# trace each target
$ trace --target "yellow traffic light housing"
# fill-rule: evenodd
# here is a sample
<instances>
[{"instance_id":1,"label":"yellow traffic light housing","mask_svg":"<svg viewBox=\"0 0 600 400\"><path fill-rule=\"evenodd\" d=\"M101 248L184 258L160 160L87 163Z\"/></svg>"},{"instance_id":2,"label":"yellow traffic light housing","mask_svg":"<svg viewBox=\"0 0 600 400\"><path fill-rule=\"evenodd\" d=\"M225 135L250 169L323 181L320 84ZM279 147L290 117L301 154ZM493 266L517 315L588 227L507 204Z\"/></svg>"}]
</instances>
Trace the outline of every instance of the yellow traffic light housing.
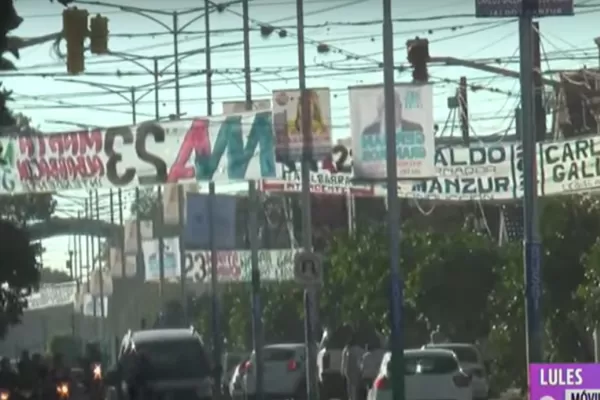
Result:
<instances>
[{"instance_id":1,"label":"yellow traffic light housing","mask_svg":"<svg viewBox=\"0 0 600 400\"><path fill-rule=\"evenodd\" d=\"M109 52L108 47L108 37L109 33L108 26L108 18L102 16L99 14L90 20L90 49L92 54L106 54Z\"/></svg>"},{"instance_id":2,"label":"yellow traffic light housing","mask_svg":"<svg viewBox=\"0 0 600 400\"><path fill-rule=\"evenodd\" d=\"M63 10L63 35L66 41L67 47L67 71L71 74L79 74L85 71L85 59L84 54L85 48L84 43L88 33L88 11L73 7Z\"/></svg>"}]
</instances>

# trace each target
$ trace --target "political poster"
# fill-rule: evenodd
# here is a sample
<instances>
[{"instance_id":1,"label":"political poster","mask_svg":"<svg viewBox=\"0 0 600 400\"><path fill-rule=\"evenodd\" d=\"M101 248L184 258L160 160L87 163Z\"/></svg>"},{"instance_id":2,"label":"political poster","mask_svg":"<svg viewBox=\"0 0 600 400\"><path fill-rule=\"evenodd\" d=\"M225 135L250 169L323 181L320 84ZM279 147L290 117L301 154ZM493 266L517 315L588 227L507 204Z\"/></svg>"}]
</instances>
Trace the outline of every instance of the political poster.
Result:
<instances>
[{"instance_id":1,"label":"political poster","mask_svg":"<svg viewBox=\"0 0 600 400\"><path fill-rule=\"evenodd\" d=\"M395 87L394 93L396 162L396 171L399 179L426 179L436 176L433 107L433 93L431 85L399 84ZM387 178L385 115L385 102L383 85L375 86L357 86L349 88L350 110L350 122L352 138L353 168L353 175L357 180L380 181Z\"/></svg>"},{"instance_id":2,"label":"political poster","mask_svg":"<svg viewBox=\"0 0 600 400\"><path fill-rule=\"evenodd\" d=\"M310 108L308 111L311 125L308 134L302 131L302 98L300 90L277 90L273 92L272 113L273 131L275 135L276 147L276 160L283 163L300 162L305 159L304 154L310 155L309 160L316 161L323 160L331 154L332 147L330 91L328 88L312 88L305 91Z\"/></svg>"},{"instance_id":3,"label":"political poster","mask_svg":"<svg viewBox=\"0 0 600 400\"><path fill-rule=\"evenodd\" d=\"M212 219L214 230L213 234L215 249L222 250L234 249L236 245L236 223L237 197L228 195L215 194L212 200L212 209L210 206L209 194L190 193L188 197L186 213L186 221L184 229L184 241L186 249L210 249L210 219Z\"/></svg>"},{"instance_id":4,"label":"political poster","mask_svg":"<svg viewBox=\"0 0 600 400\"><path fill-rule=\"evenodd\" d=\"M163 260L162 262L164 274L163 276L165 280L173 280L181 278L181 259L179 249L179 237L163 238ZM156 282L160 281L161 273L160 242L157 238L150 240L144 240L142 243L144 261L145 281L150 282Z\"/></svg>"}]
</instances>

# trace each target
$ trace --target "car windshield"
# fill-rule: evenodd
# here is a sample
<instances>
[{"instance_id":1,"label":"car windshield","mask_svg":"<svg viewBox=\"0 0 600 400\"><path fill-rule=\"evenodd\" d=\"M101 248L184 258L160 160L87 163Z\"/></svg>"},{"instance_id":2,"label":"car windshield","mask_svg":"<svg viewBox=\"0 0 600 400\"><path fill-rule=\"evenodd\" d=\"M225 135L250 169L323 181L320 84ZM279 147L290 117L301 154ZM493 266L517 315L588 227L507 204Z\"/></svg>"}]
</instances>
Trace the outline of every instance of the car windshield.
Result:
<instances>
[{"instance_id":1,"label":"car windshield","mask_svg":"<svg viewBox=\"0 0 600 400\"><path fill-rule=\"evenodd\" d=\"M473 348L464 346L454 346L448 345L450 346L440 346L438 347L453 351L456 355L460 363L479 363L478 353Z\"/></svg>"},{"instance_id":2,"label":"car windshield","mask_svg":"<svg viewBox=\"0 0 600 400\"><path fill-rule=\"evenodd\" d=\"M210 375L210 365L206 354L200 341L196 339L158 342L150 342L137 345L136 348L146 356L149 362L149 369L153 379L189 379L206 377Z\"/></svg>"},{"instance_id":3,"label":"car windshield","mask_svg":"<svg viewBox=\"0 0 600 400\"><path fill-rule=\"evenodd\" d=\"M458 369L458 365L456 361L453 357L444 355L431 355L419 354L417 355L405 355L405 375L432 375L452 373ZM391 362L388 362L387 367L387 372L390 377L391 375Z\"/></svg>"}]
</instances>

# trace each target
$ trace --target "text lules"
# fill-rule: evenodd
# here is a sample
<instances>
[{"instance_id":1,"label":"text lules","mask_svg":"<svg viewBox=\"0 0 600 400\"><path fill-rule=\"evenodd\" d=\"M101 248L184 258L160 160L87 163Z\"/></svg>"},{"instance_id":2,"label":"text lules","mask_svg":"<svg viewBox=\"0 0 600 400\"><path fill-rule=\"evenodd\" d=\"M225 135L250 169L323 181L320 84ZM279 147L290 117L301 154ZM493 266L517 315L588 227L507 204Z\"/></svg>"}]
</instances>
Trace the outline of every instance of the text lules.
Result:
<instances>
[{"instance_id":1,"label":"text lules","mask_svg":"<svg viewBox=\"0 0 600 400\"><path fill-rule=\"evenodd\" d=\"M571 386L583 384L583 372L581 368L548 368L540 370L539 383L543 386L563 386L567 385Z\"/></svg>"}]
</instances>

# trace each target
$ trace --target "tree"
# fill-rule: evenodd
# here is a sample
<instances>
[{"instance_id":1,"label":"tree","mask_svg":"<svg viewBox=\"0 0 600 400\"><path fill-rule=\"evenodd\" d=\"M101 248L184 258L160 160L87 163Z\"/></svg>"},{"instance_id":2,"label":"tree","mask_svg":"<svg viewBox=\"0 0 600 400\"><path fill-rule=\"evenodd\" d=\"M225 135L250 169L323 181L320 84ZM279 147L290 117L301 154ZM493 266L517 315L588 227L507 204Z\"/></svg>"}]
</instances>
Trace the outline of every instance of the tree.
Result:
<instances>
[{"instance_id":1,"label":"tree","mask_svg":"<svg viewBox=\"0 0 600 400\"><path fill-rule=\"evenodd\" d=\"M0 257L0 281L7 283L0 288L0 337L4 336L11 325L18 324L27 304L26 297L37 288L40 278L40 266L38 256L41 252L41 246L31 243L26 228L28 222L48 219L54 211L55 203L51 194L15 194L10 196L0 196ZM30 134L37 133L30 126L30 120L21 115L11 113L6 103L11 100L9 92L3 89L0 82L0 136L8 136L18 134ZM7 49L6 33L18 26L21 20L16 13L10 0L0 0L0 70L6 65L5 60L2 56ZM0 173L9 180L14 178L14 169L3 153L4 149L0 149Z\"/></svg>"}]
</instances>

